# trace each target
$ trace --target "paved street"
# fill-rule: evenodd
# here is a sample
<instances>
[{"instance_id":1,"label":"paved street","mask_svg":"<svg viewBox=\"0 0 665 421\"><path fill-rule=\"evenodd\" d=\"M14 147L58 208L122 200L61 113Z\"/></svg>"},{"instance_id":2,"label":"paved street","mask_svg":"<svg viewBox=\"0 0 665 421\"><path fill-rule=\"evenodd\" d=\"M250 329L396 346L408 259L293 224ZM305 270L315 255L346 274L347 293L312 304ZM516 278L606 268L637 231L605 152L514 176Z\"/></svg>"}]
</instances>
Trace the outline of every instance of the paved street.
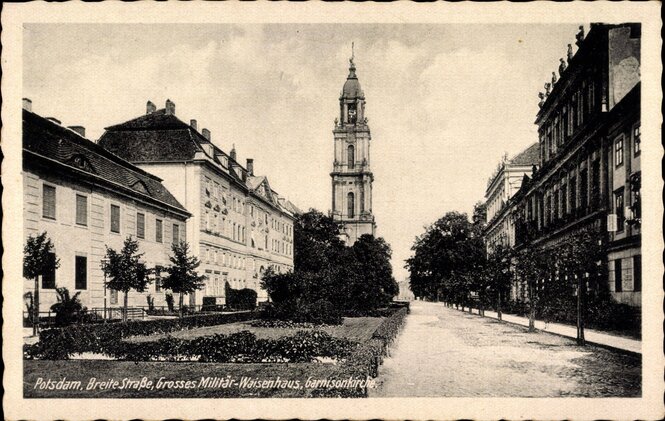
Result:
<instances>
[{"instance_id":1,"label":"paved street","mask_svg":"<svg viewBox=\"0 0 665 421\"><path fill-rule=\"evenodd\" d=\"M370 396L377 397L407 396L420 397L436 396L463 397L471 396L504 397L544 397L567 396L593 397L608 396L640 396L641 366L640 358L592 346L583 348L576 346L574 340L542 332L528 333L525 328L508 324L447 308L443 304L415 301L404 329L393 346L391 356L384 361L379 374L379 387L371 392Z\"/></svg>"}]
</instances>

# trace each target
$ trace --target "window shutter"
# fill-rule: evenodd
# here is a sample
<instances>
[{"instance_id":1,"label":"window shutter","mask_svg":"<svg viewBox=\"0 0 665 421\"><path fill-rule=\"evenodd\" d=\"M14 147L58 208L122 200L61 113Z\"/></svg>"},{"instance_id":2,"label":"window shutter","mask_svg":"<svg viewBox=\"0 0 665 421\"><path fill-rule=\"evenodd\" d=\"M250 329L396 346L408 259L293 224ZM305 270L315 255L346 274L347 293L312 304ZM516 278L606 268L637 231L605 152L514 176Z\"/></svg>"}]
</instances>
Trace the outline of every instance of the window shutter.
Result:
<instances>
[{"instance_id":1,"label":"window shutter","mask_svg":"<svg viewBox=\"0 0 665 421\"><path fill-rule=\"evenodd\" d=\"M115 205L111 205L111 232L118 233L120 232L120 210L119 206Z\"/></svg>"},{"instance_id":2,"label":"window shutter","mask_svg":"<svg viewBox=\"0 0 665 421\"><path fill-rule=\"evenodd\" d=\"M87 226L87 197L82 195L76 195L76 224L81 225Z\"/></svg>"},{"instance_id":3,"label":"window shutter","mask_svg":"<svg viewBox=\"0 0 665 421\"><path fill-rule=\"evenodd\" d=\"M56 219L56 191L55 187L47 185L43 185L43 217L51 219Z\"/></svg>"},{"instance_id":4,"label":"window shutter","mask_svg":"<svg viewBox=\"0 0 665 421\"><path fill-rule=\"evenodd\" d=\"M145 215L142 213L137 213L137 237L143 239L145 238Z\"/></svg>"}]
</instances>

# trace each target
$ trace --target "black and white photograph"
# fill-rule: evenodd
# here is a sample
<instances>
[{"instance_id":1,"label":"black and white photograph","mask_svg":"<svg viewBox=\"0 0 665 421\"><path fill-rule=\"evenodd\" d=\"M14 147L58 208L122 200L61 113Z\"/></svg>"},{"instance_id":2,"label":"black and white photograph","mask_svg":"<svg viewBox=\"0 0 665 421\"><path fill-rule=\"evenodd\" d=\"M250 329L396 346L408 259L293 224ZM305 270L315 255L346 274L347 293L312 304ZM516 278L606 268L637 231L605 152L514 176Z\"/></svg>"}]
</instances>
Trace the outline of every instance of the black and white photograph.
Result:
<instances>
[{"instance_id":1,"label":"black and white photograph","mask_svg":"<svg viewBox=\"0 0 665 421\"><path fill-rule=\"evenodd\" d=\"M246 418L577 419L656 419L662 417L662 220L660 47L658 5L585 7L576 15L553 4L524 7L535 19L516 18L517 9L446 8L402 3L391 10L415 14L396 19L387 8L364 20L357 5L323 18L328 6L243 8L237 6L167 8L167 16L143 4L136 15L117 7L78 10L52 5L13 5L3 16L4 55L2 89L4 328L5 387L10 419ZM253 14L258 8L287 14ZM29 11L54 11L36 19ZM461 18L451 18L444 10L459 10Z\"/></svg>"}]
</instances>

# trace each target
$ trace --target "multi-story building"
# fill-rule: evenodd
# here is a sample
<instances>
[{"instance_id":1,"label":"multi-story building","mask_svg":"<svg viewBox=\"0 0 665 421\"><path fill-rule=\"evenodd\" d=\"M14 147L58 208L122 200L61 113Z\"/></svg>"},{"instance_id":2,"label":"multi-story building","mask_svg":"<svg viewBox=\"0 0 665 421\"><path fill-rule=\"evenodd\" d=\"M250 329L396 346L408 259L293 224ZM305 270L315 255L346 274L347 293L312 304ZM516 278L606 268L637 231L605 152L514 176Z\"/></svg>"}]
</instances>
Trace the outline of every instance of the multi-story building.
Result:
<instances>
[{"instance_id":1,"label":"multi-story building","mask_svg":"<svg viewBox=\"0 0 665 421\"><path fill-rule=\"evenodd\" d=\"M24 236L36 235L45 231L54 244L54 258L59 259L60 267L42 276L40 288L40 311L46 311L57 301L55 287L66 287L73 296L77 292L83 304L90 309L122 306L122 298L114 291L106 291L101 263L108 247L119 251L128 235L138 240L139 248L148 267L167 266L172 243L184 239L189 213L162 184L159 178L140 169L85 138L85 128L78 126L64 127L54 118L44 118L31 111L32 103L28 98L23 100L23 188ZM164 294L158 283L152 283L145 293L130 292L128 302L130 306L147 306L146 295L153 295L156 305L165 305ZM24 280L24 291L31 292L34 287L34 280Z\"/></svg>"},{"instance_id":2,"label":"multi-story building","mask_svg":"<svg viewBox=\"0 0 665 421\"><path fill-rule=\"evenodd\" d=\"M538 126L541 167L516 195L512 213L516 226L516 247L528 240L547 248L556 247L578 231L585 229L595 230L608 247L607 262L609 279L589 279L589 289L608 288L614 300L636 306L641 304L640 184L640 24L593 24L586 39L581 29L577 37L578 51L574 54L569 44L567 60L561 59L560 78L545 85L546 93L541 93L540 110L535 121Z\"/></svg>"},{"instance_id":3,"label":"multi-story building","mask_svg":"<svg viewBox=\"0 0 665 421\"><path fill-rule=\"evenodd\" d=\"M487 223L484 230L484 234L487 251L491 252L497 245L512 247L515 243L515 233L513 221L508 217L508 202L519 189L525 176L534 172L539 164L539 146L537 142L510 159L502 159L495 172L488 181L485 197L485 202L487 214Z\"/></svg>"},{"instance_id":4,"label":"multi-story building","mask_svg":"<svg viewBox=\"0 0 665 421\"><path fill-rule=\"evenodd\" d=\"M157 110L154 104L148 100L146 114L126 122L108 127L99 140L99 145L121 156L144 170L161 178L174 195L194 215L187 227L187 239L193 252L202 262L200 269L208 277L204 290L190 295L189 304L201 304L204 297L214 297L217 303L225 303L225 283L234 288L251 288L257 291L260 300L267 300L267 293L260 288L260 277L269 267L280 273L293 269L293 220L299 209L273 191L266 176L254 176L254 161L248 158L246 168L238 163L235 147L227 154L212 142L210 130L203 128L199 133L195 119L188 124L175 117L175 103L167 99L165 108Z\"/></svg>"},{"instance_id":5,"label":"multi-story building","mask_svg":"<svg viewBox=\"0 0 665 421\"><path fill-rule=\"evenodd\" d=\"M339 99L340 104L339 119L335 118L334 137L334 153L333 170L330 175L332 179L332 218L341 224L341 235L347 244L351 245L363 234L375 235L376 229L375 217L372 213L372 185L374 178L370 168L370 146L371 136L365 113L365 97L355 72L355 65L351 57L349 72Z\"/></svg>"}]
</instances>

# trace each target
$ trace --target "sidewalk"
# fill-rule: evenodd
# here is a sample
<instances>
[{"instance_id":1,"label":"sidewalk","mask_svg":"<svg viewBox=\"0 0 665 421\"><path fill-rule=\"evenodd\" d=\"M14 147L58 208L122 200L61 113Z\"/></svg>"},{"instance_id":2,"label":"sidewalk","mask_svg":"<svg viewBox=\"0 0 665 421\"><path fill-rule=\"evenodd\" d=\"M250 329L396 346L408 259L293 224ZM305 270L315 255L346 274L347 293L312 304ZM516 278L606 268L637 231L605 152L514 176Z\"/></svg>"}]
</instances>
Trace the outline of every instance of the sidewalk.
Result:
<instances>
[{"instance_id":1,"label":"sidewalk","mask_svg":"<svg viewBox=\"0 0 665 421\"><path fill-rule=\"evenodd\" d=\"M594 344L626 351L637 354L642 354L642 344L640 340L623 337L592 329L585 328L584 332L586 342L590 344ZM541 320L535 320L535 327L540 331L551 333L571 338L576 340L577 334L577 330L575 326L566 325L557 323L546 323ZM528 327L528 318L502 313L502 321ZM485 317L497 319L497 313L493 311L485 310ZM478 315L478 310L474 309L474 314Z\"/></svg>"}]
</instances>

